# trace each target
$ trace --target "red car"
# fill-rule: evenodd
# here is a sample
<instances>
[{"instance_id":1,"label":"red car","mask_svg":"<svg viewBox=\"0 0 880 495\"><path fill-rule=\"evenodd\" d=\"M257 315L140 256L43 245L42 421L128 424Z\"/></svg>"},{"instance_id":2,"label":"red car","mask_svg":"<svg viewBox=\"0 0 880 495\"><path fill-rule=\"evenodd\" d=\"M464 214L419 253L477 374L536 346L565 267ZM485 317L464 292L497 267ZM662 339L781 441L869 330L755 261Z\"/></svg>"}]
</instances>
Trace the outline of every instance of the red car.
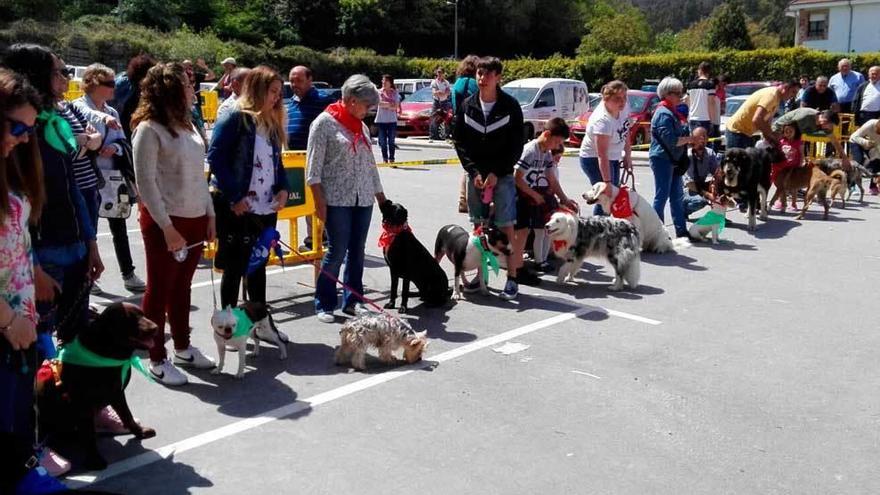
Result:
<instances>
[{"instance_id":1,"label":"red car","mask_svg":"<svg viewBox=\"0 0 880 495\"><path fill-rule=\"evenodd\" d=\"M430 122L433 104L432 92L430 87L424 87L407 96L401 103L401 111L398 117L397 130L399 136L425 136L429 134ZM438 130L441 139L445 139L448 135L452 118L452 111L447 111Z\"/></svg>"},{"instance_id":2,"label":"red car","mask_svg":"<svg viewBox=\"0 0 880 495\"><path fill-rule=\"evenodd\" d=\"M627 97L628 103L631 110L631 117L634 121L634 130L629 134L634 144L642 144L650 142L650 125L645 124L639 125L639 123L650 122L654 111L660 100L656 93L637 90L627 90ZM571 125L571 130L568 145L575 147L579 147L582 141L587 123L592 111L592 109L579 117L577 122Z\"/></svg>"}]
</instances>

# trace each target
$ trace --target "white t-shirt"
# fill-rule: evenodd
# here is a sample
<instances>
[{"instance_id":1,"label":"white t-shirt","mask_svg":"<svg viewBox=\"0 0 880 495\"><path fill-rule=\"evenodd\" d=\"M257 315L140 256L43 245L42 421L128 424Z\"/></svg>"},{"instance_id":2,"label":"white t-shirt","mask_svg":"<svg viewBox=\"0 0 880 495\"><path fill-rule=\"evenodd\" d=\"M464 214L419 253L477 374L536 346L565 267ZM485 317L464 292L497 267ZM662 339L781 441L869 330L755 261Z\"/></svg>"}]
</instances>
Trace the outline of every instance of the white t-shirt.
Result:
<instances>
[{"instance_id":1,"label":"white t-shirt","mask_svg":"<svg viewBox=\"0 0 880 495\"><path fill-rule=\"evenodd\" d=\"M491 102L484 102L484 101L480 99L480 102L482 110L484 115L484 119L488 119L488 117L491 111L494 107L497 101L498 100Z\"/></svg>"},{"instance_id":2,"label":"white t-shirt","mask_svg":"<svg viewBox=\"0 0 880 495\"><path fill-rule=\"evenodd\" d=\"M549 187L549 182L546 176L550 173L555 166L552 156L549 150L545 151L541 150L537 139L533 139L524 146L522 156L514 168L523 172L524 179L530 188L543 187Z\"/></svg>"},{"instance_id":3,"label":"white t-shirt","mask_svg":"<svg viewBox=\"0 0 880 495\"><path fill-rule=\"evenodd\" d=\"M451 94L450 89L450 85L448 80L438 81L435 77L431 83L432 95L435 91L438 92L442 92L446 93L445 96L434 96L434 98L440 101L445 101L449 98Z\"/></svg>"},{"instance_id":4,"label":"white t-shirt","mask_svg":"<svg viewBox=\"0 0 880 495\"><path fill-rule=\"evenodd\" d=\"M274 196L272 191L275 179L272 146L265 136L257 131L254 147L254 164L248 194L248 202L252 213L260 215L275 213L273 208Z\"/></svg>"},{"instance_id":5,"label":"white t-shirt","mask_svg":"<svg viewBox=\"0 0 880 495\"><path fill-rule=\"evenodd\" d=\"M696 79L688 84L687 92L688 100L688 117L689 121L710 121L709 98L715 96L715 83L709 79Z\"/></svg>"},{"instance_id":6,"label":"white t-shirt","mask_svg":"<svg viewBox=\"0 0 880 495\"><path fill-rule=\"evenodd\" d=\"M578 155L583 158L598 158L598 151L595 141L595 135L604 135L611 136L611 142L609 147L608 154L610 160L621 160L631 126L630 116L631 110L628 103L616 118L606 111L605 105L602 101L591 114L586 127L586 132Z\"/></svg>"},{"instance_id":7,"label":"white t-shirt","mask_svg":"<svg viewBox=\"0 0 880 495\"><path fill-rule=\"evenodd\" d=\"M873 84L869 82L866 87L863 93L860 111L880 111L880 87L879 89L880 83Z\"/></svg>"}]
</instances>

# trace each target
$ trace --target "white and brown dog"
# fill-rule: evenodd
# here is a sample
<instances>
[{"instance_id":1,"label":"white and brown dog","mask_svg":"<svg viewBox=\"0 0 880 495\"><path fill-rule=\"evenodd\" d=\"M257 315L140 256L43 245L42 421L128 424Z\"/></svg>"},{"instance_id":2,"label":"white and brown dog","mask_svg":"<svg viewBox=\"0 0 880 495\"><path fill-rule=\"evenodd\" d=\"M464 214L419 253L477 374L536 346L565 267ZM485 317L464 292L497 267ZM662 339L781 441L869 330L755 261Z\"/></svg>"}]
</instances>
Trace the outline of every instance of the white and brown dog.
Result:
<instances>
[{"instance_id":1,"label":"white and brown dog","mask_svg":"<svg viewBox=\"0 0 880 495\"><path fill-rule=\"evenodd\" d=\"M545 227L555 254L566 262L559 269L556 282L561 283L574 281L574 277L587 257L605 258L615 271L615 277L610 289L614 291L621 290L625 283L634 289L638 286L640 275L640 248L639 233L633 224L625 220L604 216L580 217L568 211L556 211L551 217Z\"/></svg>"},{"instance_id":2,"label":"white and brown dog","mask_svg":"<svg viewBox=\"0 0 880 495\"><path fill-rule=\"evenodd\" d=\"M731 198L724 196L719 196L710 203L711 208L708 213L692 224L688 231L692 238L705 241L711 233L712 244L718 244L720 233L723 228L726 221L726 213L728 209L736 206L736 202Z\"/></svg>"},{"instance_id":3,"label":"white and brown dog","mask_svg":"<svg viewBox=\"0 0 880 495\"><path fill-rule=\"evenodd\" d=\"M629 221L635 225L641 238L641 250L651 252L664 253L690 247L689 239L683 238L672 239L652 206L634 190L626 189L632 214L622 219ZM588 204L598 204L607 212L612 212L612 204L622 191L622 189L610 183L599 182L582 195ZM610 194L607 192L610 187Z\"/></svg>"},{"instance_id":4,"label":"white and brown dog","mask_svg":"<svg viewBox=\"0 0 880 495\"><path fill-rule=\"evenodd\" d=\"M252 339L254 346L253 355L258 357L260 349L260 341L270 342L278 347L280 355L279 359L287 359L287 347L288 337L277 329L271 320L271 316L265 304L253 302L246 302L235 308L228 307L222 310L216 310L212 316L211 323L218 352L218 362L211 374L221 374L225 363L225 354L228 346L235 349L239 354L238 368L235 377L242 378L244 373L246 346L248 338Z\"/></svg>"}]
</instances>

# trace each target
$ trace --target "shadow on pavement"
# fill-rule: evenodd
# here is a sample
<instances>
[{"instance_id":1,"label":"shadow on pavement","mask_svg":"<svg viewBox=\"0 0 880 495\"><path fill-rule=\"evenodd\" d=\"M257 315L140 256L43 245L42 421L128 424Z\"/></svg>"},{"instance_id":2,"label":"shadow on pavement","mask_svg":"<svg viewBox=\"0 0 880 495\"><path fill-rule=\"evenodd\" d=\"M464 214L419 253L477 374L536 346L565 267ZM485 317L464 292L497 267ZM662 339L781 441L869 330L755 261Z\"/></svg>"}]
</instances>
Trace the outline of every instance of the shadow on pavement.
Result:
<instances>
[{"instance_id":1,"label":"shadow on pavement","mask_svg":"<svg viewBox=\"0 0 880 495\"><path fill-rule=\"evenodd\" d=\"M166 495L187 495L191 493L193 488L207 488L215 486L209 479L198 474L192 466L174 461L173 455L167 458L159 460L143 468L107 480L90 487L96 490L115 490L121 493L152 493ZM162 476L156 476L159 472Z\"/></svg>"},{"instance_id":2,"label":"shadow on pavement","mask_svg":"<svg viewBox=\"0 0 880 495\"><path fill-rule=\"evenodd\" d=\"M642 262L657 266L676 267L694 271L707 271L706 267L696 264L697 260L695 258L689 257L677 252L663 253L665 254L646 253L642 253Z\"/></svg>"}]
</instances>

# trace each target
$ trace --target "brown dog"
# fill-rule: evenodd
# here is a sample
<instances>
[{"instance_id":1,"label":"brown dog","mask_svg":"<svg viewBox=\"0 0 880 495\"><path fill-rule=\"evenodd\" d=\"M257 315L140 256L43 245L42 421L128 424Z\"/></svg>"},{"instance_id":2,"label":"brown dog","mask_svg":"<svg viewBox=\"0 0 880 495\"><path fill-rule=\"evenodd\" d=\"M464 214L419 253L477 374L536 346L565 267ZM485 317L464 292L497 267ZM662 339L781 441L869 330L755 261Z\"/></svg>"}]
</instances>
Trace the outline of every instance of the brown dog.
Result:
<instances>
[{"instance_id":1,"label":"brown dog","mask_svg":"<svg viewBox=\"0 0 880 495\"><path fill-rule=\"evenodd\" d=\"M776 180L777 190L770 202L773 203L781 196L784 202L790 194L796 200L797 191L803 188L807 189L803 207L796 219L802 219L815 198L818 196L824 208L823 220L828 218L829 205L826 199L829 192L843 196L843 188L846 181L845 173L841 171L834 171L832 176L825 174L815 163L809 162L807 166L782 170Z\"/></svg>"}]
</instances>

